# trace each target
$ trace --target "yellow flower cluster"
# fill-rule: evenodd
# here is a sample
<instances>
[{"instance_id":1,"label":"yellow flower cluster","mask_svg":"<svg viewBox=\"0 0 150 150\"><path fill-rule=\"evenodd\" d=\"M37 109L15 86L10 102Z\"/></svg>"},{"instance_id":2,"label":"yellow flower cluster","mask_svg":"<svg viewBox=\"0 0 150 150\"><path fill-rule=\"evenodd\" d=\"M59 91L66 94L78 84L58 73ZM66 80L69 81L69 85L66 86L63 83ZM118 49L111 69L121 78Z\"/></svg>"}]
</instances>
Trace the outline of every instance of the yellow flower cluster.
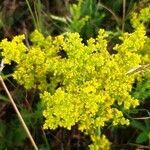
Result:
<instances>
[{"instance_id":1,"label":"yellow flower cluster","mask_svg":"<svg viewBox=\"0 0 150 150\"><path fill-rule=\"evenodd\" d=\"M149 36L146 36L145 38L145 42L143 47L138 51L138 56L140 53L141 57L141 65L144 66L149 66L147 67L142 67L140 71L141 71L140 75L139 73L136 79L137 80L136 87L133 92L134 97L139 98L141 100L143 100L150 96L149 92L150 88L149 89L150 81L150 49L150 40ZM140 11L140 13L133 13L132 16L131 23L134 29L135 28L137 31L141 26L143 29L144 25L146 28L150 22L150 3L149 6L148 6Z\"/></svg>"},{"instance_id":2,"label":"yellow flower cluster","mask_svg":"<svg viewBox=\"0 0 150 150\"><path fill-rule=\"evenodd\" d=\"M134 74L130 75L125 74L131 69L138 66L141 62L141 56L137 53L144 47L145 39L146 41L144 28L141 26L133 33L125 33L122 39L122 44L116 45L114 49L119 53L111 55L107 50L107 39L108 35L106 31L100 28L97 38L92 38L88 40L86 46L83 42L78 33L68 33L64 36L61 35L53 39L51 36L45 37L36 30L31 36L31 40L32 44L29 48L24 45L22 41L24 37L22 36L17 36L10 42L3 40L0 44L0 48L4 49L2 54L5 59L5 63L9 63L13 61L17 63L13 76L17 81L28 89L32 88L36 88L41 92L40 96L44 106L43 114L45 118L44 128L56 129L58 126L70 129L73 125L78 124L79 129L89 134L94 131L97 127L101 128L108 124L112 123L112 125L124 124L128 125L129 123L128 119L124 119L123 113L118 107L124 107L124 109L129 109L138 105L138 100L134 99L129 93L131 91L135 76ZM109 149L109 144L105 137L97 137L92 134L91 137L94 142L90 149ZM95 144L94 143L102 143L104 144Z\"/></svg>"},{"instance_id":3,"label":"yellow flower cluster","mask_svg":"<svg viewBox=\"0 0 150 150\"><path fill-rule=\"evenodd\" d=\"M90 150L110 150L110 143L105 136L105 135L100 136L102 137L96 136L91 136L91 138L93 142L90 146L89 144Z\"/></svg>"},{"instance_id":4,"label":"yellow flower cluster","mask_svg":"<svg viewBox=\"0 0 150 150\"><path fill-rule=\"evenodd\" d=\"M134 28L136 28L142 24L140 23L146 23L150 22L150 3L149 6L141 10L140 13L134 13L136 12L132 13L132 16L131 23Z\"/></svg>"},{"instance_id":5,"label":"yellow flower cluster","mask_svg":"<svg viewBox=\"0 0 150 150\"><path fill-rule=\"evenodd\" d=\"M150 23L150 3L149 6L141 10L139 14L137 13L133 13L132 16L131 23L132 25L135 29L140 28L144 28L144 24L149 23ZM150 39L149 37L145 37L146 43L145 41L144 47L140 49L139 54L143 55L142 56L142 64L147 63L147 64L150 63ZM145 32L144 31L140 29L139 31L141 32ZM136 40L135 43L137 43ZM137 38L139 38L138 36ZM138 44L140 44L139 42Z\"/></svg>"},{"instance_id":6,"label":"yellow flower cluster","mask_svg":"<svg viewBox=\"0 0 150 150\"><path fill-rule=\"evenodd\" d=\"M24 60L24 55L21 54L23 54L27 51L27 47L23 44L22 40L24 40L25 36L23 35L18 36L14 37L13 41L11 41L11 42L6 39L2 40L1 44L0 45L4 50L2 53L3 56L6 56L8 57L5 57L4 62L6 64L11 64L11 61L14 60L15 60L15 62L19 64L20 63L23 58Z\"/></svg>"}]
</instances>

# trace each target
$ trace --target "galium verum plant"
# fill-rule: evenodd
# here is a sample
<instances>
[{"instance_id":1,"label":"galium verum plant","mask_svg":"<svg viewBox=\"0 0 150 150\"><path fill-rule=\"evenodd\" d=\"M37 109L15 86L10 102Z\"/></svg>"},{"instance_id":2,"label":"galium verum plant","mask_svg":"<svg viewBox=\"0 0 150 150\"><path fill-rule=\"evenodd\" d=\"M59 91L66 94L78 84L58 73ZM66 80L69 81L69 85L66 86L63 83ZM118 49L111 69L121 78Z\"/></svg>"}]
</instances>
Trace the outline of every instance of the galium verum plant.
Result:
<instances>
[{"instance_id":1,"label":"galium verum plant","mask_svg":"<svg viewBox=\"0 0 150 150\"><path fill-rule=\"evenodd\" d=\"M100 29L97 37L89 39L86 44L82 43L79 33L67 33L65 36L61 35L54 38L50 36L45 37L36 30L31 35L32 46L28 47L24 44L24 35L15 36L11 42L4 38L0 44L0 48L3 48L2 55L3 55L5 64L11 64L12 61L16 63L16 66L14 70L13 77L22 85L27 89L35 88L40 91L41 100L44 106L43 115L45 118L44 129L55 129L58 127L63 127L70 130L72 126L77 125L80 130L90 135L93 142L90 146L91 149L110 149L110 144L104 135L101 134L101 129L108 124L115 126L119 124L124 125L129 125L129 120L125 118L120 108L128 109L136 107L139 103L138 100L133 97L129 94L136 76L136 74L127 74L128 71L138 66L141 62L141 56L138 52L143 48L146 39L144 26L140 24L133 33L125 33L122 39L122 43L115 46L114 48L117 52L117 54L110 54L107 50L107 42L108 34L105 30Z\"/></svg>"}]
</instances>

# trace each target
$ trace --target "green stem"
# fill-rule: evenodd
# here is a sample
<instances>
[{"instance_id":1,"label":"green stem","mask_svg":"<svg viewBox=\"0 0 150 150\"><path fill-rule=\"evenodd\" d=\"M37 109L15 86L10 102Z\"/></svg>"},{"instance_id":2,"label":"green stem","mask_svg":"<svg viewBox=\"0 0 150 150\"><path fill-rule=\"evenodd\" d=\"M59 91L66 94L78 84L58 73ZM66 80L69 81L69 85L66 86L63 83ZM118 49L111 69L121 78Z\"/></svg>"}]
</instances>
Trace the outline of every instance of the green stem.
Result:
<instances>
[{"instance_id":1,"label":"green stem","mask_svg":"<svg viewBox=\"0 0 150 150\"><path fill-rule=\"evenodd\" d=\"M126 8L126 0L123 0L123 10L122 23L122 32L124 32L125 20Z\"/></svg>"},{"instance_id":2,"label":"green stem","mask_svg":"<svg viewBox=\"0 0 150 150\"><path fill-rule=\"evenodd\" d=\"M41 126L42 133L43 131L43 136L47 149L50 150L51 149L48 141L45 133L42 127Z\"/></svg>"},{"instance_id":3,"label":"green stem","mask_svg":"<svg viewBox=\"0 0 150 150\"><path fill-rule=\"evenodd\" d=\"M37 25L35 17L32 10L28 0L26 0L27 5L31 15L34 23L35 28L37 28Z\"/></svg>"},{"instance_id":4,"label":"green stem","mask_svg":"<svg viewBox=\"0 0 150 150\"><path fill-rule=\"evenodd\" d=\"M109 8L101 3L99 3L99 6L105 9L113 15L115 20L116 20L117 24L119 25L120 24L120 20L118 16Z\"/></svg>"},{"instance_id":5,"label":"green stem","mask_svg":"<svg viewBox=\"0 0 150 150\"><path fill-rule=\"evenodd\" d=\"M99 136L101 135L101 129L99 125L97 128L96 126L96 135Z\"/></svg>"}]
</instances>

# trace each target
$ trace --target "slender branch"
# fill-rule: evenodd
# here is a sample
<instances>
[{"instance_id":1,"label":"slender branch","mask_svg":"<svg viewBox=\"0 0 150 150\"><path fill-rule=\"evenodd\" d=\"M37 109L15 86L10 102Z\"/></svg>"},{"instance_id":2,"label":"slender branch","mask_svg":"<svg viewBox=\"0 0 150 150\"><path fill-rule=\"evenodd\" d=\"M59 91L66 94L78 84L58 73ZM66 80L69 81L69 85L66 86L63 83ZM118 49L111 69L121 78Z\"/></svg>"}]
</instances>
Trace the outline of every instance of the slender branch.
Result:
<instances>
[{"instance_id":1,"label":"slender branch","mask_svg":"<svg viewBox=\"0 0 150 150\"><path fill-rule=\"evenodd\" d=\"M31 15L34 23L34 25L37 29L37 23L34 15L32 9L30 5L29 0L26 0L26 3L30 12Z\"/></svg>"},{"instance_id":2,"label":"slender branch","mask_svg":"<svg viewBox=\"0 0 150 150\"><path fill-rule=\"evenodd\" d=\"M123 0L123 10L122 23L122 32L124 32L125 20L126 8L126 0Z\"/></svg>"},{"instance_id":3,"label":"slender branch","mask_svg":"<svg viewBox=\"0 0 150 150\"><path fill-rule=\"evenodd\" d=\"M16 112L19 119L22 125L30 140L35 150L38 150L38 148L36 144L35 145L35 141L34 141L32 136L30 132L23 119L14 101L8 89L7 88L6 84L5 84L3 79L0 74L0 81L3 87L7 94L9 99L13 106L15 111Z\"/></svg>"},{"instance_id":4,"label":"slender branch","mask_svg":"<svg viewBox=\"0 0 150 150\"><path fill-rule=\"evenodd\" d=\"M150 115L149 117L144 117L134 118L132 119L139 120L145 120L150 119Z\"/></svg>"},{"instance_id":5,"label":"slender branch","mask_svg":"<svg viewBox=\"0 0 150 150\"><path fill-rule=\"evenodd\" d=\"M4 67L4 60L2 59L0 66L0 75Z\"/></svg>"},{"instance_id":6,"label":"slender branch","mask_svg":"<svg viewBox=\"0 0 150 150\"><path fill-rule=\"evenodd\" d=\"M145 64L147 65L140 65L135 68L132 69L127 72L126 75L129 75L137 72L141 72L150 67L150 64Z\"/></svg>"},{"instance_id":7,"label":"slender branch","mask_svg":"<svg viewBox=\"0 0 150 150\"><path fill-rule=\"evenodd\" d=\"M98 5L101 7L105 9L112 14L112 15L118 24L120 24L120 19L119 18L111 9L99 2Z\"/></svg>"},{"instance_id":8,"label":"slender branch","mask_svg":"<svg viewBox=\"0 0 150 150\"><path fill-rule=\"evenodd\" d=\"M114 148L115 148L123 146L132 146L137 148L139 148L135 150L141 150L146 149L145 150L147 149L150 150L150 145L146 146L139 144L132 143L128 143L126 144L119 144L115 145L117 144L111 146ZM142 148L143 148L144 149L142 149Z\"/></svg>"},{"instance_id":9,"label":"slender branch","mask_svg":"<svg viewBox=\"0 0 150 150\"><path fill-rule=\"evenodd\" d=\"M138 144L132 143L128 143L127 145L135 146L139 148L140 150L140 148L149 149L150 150L150 145L146 146Z\"/></svg>"},{"instance_id":10,"label":"slender branch","mask_svg":"<svg viewBox=\"0 0 150 150\"><path fill-rule=\"evenodd\" d=\"M101 129L99 125L96 129L96 135L99 136L101 135Z\"/></svg>"}]
</instances>

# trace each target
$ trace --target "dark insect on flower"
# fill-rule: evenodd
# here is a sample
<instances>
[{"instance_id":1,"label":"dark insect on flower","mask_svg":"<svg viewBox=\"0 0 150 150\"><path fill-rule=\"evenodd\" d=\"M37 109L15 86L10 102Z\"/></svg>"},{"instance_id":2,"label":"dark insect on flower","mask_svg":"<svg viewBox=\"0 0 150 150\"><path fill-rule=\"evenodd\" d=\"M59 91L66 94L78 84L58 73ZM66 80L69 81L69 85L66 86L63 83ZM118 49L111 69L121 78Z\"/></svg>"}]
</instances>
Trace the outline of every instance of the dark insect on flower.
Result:
<instances>
[{"instance_id":1,"label":"dark insect on flower","mask_svg":"<svg viewBox=\"0 0 150 150\"><path fill-rule=\"evenodd\" d=\"M52 81L50 79L51 77L51 73L49 71L46 75L46 81L48 84Z\"/></svg>"},{"instance_id":2,"label":"dark insect on flower","mask_svg":"<svg viewBox=\"0 0 150 150\"><path fill-rule=\"evenodd\" d=\"M61 58L67 58L68 60L68 56L65 50L61 49L63 50L61 50L57 53L60 57L61 55Z\"/></svg>"}]
</instances>

